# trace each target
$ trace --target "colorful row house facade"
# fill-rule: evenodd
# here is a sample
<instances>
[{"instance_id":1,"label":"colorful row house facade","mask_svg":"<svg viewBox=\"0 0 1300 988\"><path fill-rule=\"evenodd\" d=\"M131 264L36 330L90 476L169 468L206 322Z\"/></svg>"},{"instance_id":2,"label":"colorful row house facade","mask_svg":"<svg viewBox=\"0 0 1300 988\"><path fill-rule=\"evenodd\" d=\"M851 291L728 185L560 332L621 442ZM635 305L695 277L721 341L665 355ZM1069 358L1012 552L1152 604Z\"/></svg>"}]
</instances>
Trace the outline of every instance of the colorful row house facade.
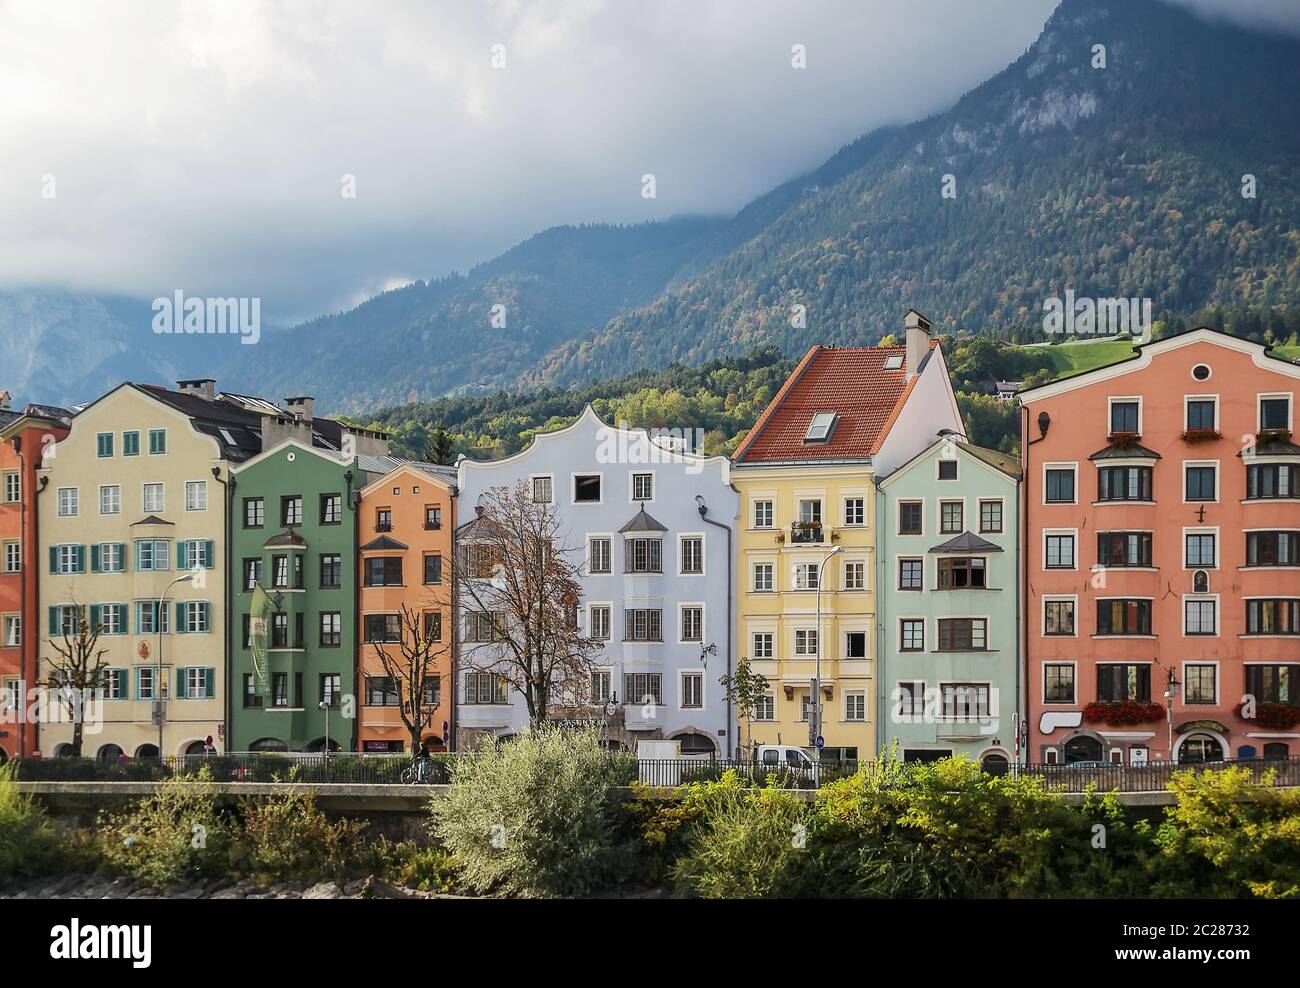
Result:
<instances>
[{"instance_id":1,"label":"colorful row house facade","mask_svg":"<svg viewBox=\"0 0 1300 988\"><path fill-rule=\"evenodd\" d=\"M1137 347L1133 358L1022 392L1023 540L1024 555L1023 620L1029 761L1141 764L1157 760L1191 761L1300 755L1300 489L1300 448L1292 440L1298 367L1271 355L1265 347L1206 328Z\"/></svg>"}]
</instances>

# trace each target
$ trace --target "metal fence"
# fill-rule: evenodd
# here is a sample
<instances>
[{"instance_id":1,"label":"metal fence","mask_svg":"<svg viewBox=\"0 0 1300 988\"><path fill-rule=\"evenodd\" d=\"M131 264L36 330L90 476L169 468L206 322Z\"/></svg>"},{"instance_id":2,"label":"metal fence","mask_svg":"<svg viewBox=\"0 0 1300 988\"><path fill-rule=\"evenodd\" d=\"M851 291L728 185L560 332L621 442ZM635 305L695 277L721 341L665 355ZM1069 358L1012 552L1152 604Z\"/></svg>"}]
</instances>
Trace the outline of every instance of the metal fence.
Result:
<instances>
[{"instance_id":1,"label":"metal fence","mask_svg":"<svg viewBox=\"0 0 1300 988\"><path fill-rule=\"evenodd\" d=\"M438 754L422 764L403 754L244 752L215 755L174 756L161 759L106 760L66 757L14 760L18 781L144 782L197 776L203 769L215 782L291 782L384 785L450 783L454 766L461 760L476 757L476 753ZM1103 765L1095 763L1010 765L1000 773L1039 778L1050 788L1075 794L1094 786L1097 791L1142 792L1165 790L1175 772L1197 769L1221 770L1230 766L1245 767L1254 783L1270 780L1274 786L1300 786L1300 757L1273 760L1256 759L1197 764L1154 763L1145 766ZM868 769L884 768L885 763L846 761L770 765L747 760L709 758L639 759L626 754L612 754L617 772L624 782L669 787L719 779L729 770L760 786L772 780L781 788L811 789ZM919 763L904 763L899 768L902 779Z\"/></svg>"}]
</instances>

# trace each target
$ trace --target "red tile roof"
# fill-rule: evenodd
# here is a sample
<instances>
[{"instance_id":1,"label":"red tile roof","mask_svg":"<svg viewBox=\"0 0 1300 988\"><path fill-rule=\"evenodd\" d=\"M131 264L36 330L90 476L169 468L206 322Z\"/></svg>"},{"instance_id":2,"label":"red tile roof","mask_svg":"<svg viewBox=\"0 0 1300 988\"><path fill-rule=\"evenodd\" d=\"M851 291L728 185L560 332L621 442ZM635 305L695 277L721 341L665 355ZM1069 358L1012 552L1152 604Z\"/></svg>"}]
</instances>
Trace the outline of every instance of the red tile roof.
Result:
<instances>
[{"instance_id":1,"label":"red tile roof","mask_svg":"<svg viewBox=\"0 0 1300 988\"><path fill-rule=\"evenodd\" d=\"M865 458L878 452L918 378L907 379L907 369L884 370L887 356L906 356L906 346L863 348L836 348L819 346L812 347L761 415L732 457L737 464ZM835 412L839 417L828 443L805 443L804 438L813 416L819 412Z\"/></svg>"}]
</instances>

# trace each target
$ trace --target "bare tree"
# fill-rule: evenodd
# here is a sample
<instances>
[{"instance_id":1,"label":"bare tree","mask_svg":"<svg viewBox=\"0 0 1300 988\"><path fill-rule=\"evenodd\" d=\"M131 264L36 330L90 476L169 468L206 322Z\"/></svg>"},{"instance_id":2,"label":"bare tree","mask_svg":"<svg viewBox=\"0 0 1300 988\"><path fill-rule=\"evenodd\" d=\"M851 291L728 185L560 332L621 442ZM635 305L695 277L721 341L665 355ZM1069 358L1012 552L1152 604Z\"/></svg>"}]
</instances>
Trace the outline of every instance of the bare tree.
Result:
<instances>
[{"instance_id":1,"label":"bare tree","mask_svg":"<svg viewBox=\"0 0 1300 988\"><path fill-rule=\"evenodd\" d=\"M87 700L96 696L105 686L104 670L108 667L104 659L110 650L96 647L103 626L90 624L87 614L87 608L74 602L75 613L74 630L61 620L62 638L49 637L45 640L57 657L44 659L50 670L49 676L37 682L48 689L59 704L66 709L73 725L71 745L73 756L79 757L82 752L85 708Z\"/></svg>"},{"instance_id":2,"label":"bare tree","mask_svg":"<svg viewBox=\"0 0 1300 988\"><path fill-rule=\"evenodd\" d=\"M592 657L604 647L602 642L582 634L577 617L581 588L578 578L584 560L572 558L578 551L564 544L561 519L551 504L534 502L530 485L522 482L514 487L495 487L486 492L478 509L478 517L464 530L455 561L460 608L469 632L462 640L461 665L464 670L495 674L524 698L532 726L542 725L553 702L569 706L586 704L591 686Z\"/></svg>"},{"instance_id":3,"label":"bare tree","mask_svg":"<svg viewBox=\"0 0 1300 988\"><path fill-rule=\"evenodd\" d=\"M742 658L738 663L735 674L721 677L720 682L724 689L726 698L736 705L738 715L744 720L746 729L746 739L745 746L752 755L752 724L759 701L768 695L770 688L767 679L762 675L753 671L748 659Z\"/></svg>"},{"instance_id":4,"label":"bare tree","mask_svg":"<svg viewBox=\"0 0 1300 988\"><path fill-rule=\"evenodd\" d=\"M428 610L416 611L402 604L398 615L401 628L400 641L394 643L374 642L373 647L387 677L393 681L398 695L398 711L411 739L411 753L419 753L424 731L431 724L438 704L431 695L433 686L438 682L438 659L450 652L450 629L441 629L442 605L432 601ZM437 620L437 630L426 619Z\"/></svg>"}]
</instances>

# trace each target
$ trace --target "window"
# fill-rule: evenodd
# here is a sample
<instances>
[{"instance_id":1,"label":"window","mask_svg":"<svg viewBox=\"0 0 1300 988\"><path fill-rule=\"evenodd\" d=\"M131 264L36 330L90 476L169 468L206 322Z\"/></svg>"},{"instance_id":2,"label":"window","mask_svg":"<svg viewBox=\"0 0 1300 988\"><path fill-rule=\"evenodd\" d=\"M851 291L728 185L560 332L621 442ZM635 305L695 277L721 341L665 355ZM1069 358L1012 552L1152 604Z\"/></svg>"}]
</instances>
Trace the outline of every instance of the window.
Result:
<instances>
[{"instance_id":1,"label":"window","mask_svg":"<svg viewBox=\"0 0 1300 988\"><path fill-rule=\"evenodd\" d=\"M938 589L945 590L975 588L983 588L987 587L986 559L977 557L948 557L938 559Z\"/></svg>"},{"instance_id":2,"label":"window","mask_svg":"<svg viewBox=\"0 0 1300 988\"><path fill-rule=\"evenodd\" d=\"M167 450L166 429L154 429L149 431L148 435L149 441L149 453L152 455L158 455L165 454Z\"/></svg>"},{"instance_id":3,"label":"window","mask_svg":"<svg viewBox=\"0 0 1300 988\"><path fill-rule=\"evenodd\" d=\"M68 488L59 488L57 495L57 514L61 517L74 517L78 515L78 501L79 493L78 488L72 487Z\"/></svg>"},{"instance_id":4,"label":"window","mask_svg":"<svg viewBox=\"0 0 1300 988\"><path fill-rule=\"evenodd\" d=\"M611 539L606 537L589 538L589 572L594 574L599 573L610 573L612 569L612 552Z\"/></svg>"},{"instance_id":5,"label":"window","mask_svg":"<svg viewBox=\"0 0 1300 988\"><path fill-rule=\"evenodd\" d=\"M1187 704L1206 704L1213 705L1217 703L1216 675L1217 670L1214 664L1188 664L1184 666L1184 699Z\"/></svg>"},{"instance_id":6,"label":"window","mask_svg":"<svg viewBox=\"0 0 1300 988\"><path fill-rule=\"evenodd\" d=\"M1294 498L1300 495L1300 467L1293 464L1257 464L1247 466L1247 499L1275 499Z\"/></svg>"},{"instance_id":7,"label":"window","mask_svg":"<svg viewBox=\"0 0 1300 988\"><path fill-rule=\"evenodd\" d=\"M1300 634L1300 599L1288 598L1277 599L1247 599L1246 604L1246 634L1257 635L1293 635Z\"/></svg>"},{"instance_id":8,"label":"window","mask_svg":"<svg viewBox=\"0 0 1300 988\"><path fill-rule=\"evenodd\" d=\"M1207 567L1212 568L1216 566L1216 535L1212 533L1190 533L1185 536L1186 556L1186 564L1187 568Z\"/></svg>"},{"instance_id":9,"label":"window","mask_svg":"<svg viewBox=\"0 0 1300 988\"><path fill-rule=\"evenodd\" d=\"M12 471L3 473L3 495L4 503L18 503L21 498L21 477L19 473L15 471Z\"/></svg>"},{"instance_id":10,"label":"window","mask_svg":"<svg viewBox=\"0 0 1300 988\"><path fill-rule=\"evenodd\" d=\"M990 709L991 692L988 684L970 683L942 683L941 688L942 719L956 721L986 720L991 717Z\"/></svg>"},{"instance_id":11,"label":"window","mask_svg":"<svg viewBox=\"0 0 1300 988\"><path fill-rule=\"evenodd\" d=\"M688 575L698 575L704 573L704 545L702 536L683 536L680 540L681 573Z\"/></svg>"},{"instance_id":12,"label":"window","mask_svg":"<svg viewBox=\"0 0 1300 988\"><path fill-rule=\"evenodd\" d=\"M1057 663L1049 663L1044 665L1044 703L1050 703L1075 704L1075 668L1073 664Z\"/></svg>"},{"instance_id":13,"label":"window","mask_svg":"<svg viewBox=\"0 0 1300 988\"><path fill-rule=\"evenodd\" d=\"M1076 499L1075 488L1076 472L1074 466L1065 468L1048 468L1045 472L1045 503L1074 503Z\"/></svg>"},{"instance_id":14,"label":"window","mask_svg":"<svg viewBox=\"0 0 1300 988\"><path fill-rule=\"evenodd\" d=\"M427 530L440 530L442 527L442 508L439 506L425 506L424 527Z\"/></svg>"},{"instance_id":15,"label":"window","mask_svg":"<svg viewBox=\"0 0 1300 988\"><path fill-rule=\"evenodd\" d=\"M899 559L899 579L898 590L919 591L923 589L923 560L915 558Z\"/></svg>"},{"instance_id":16,"label":"window","mask_svg":"<svg viewBox=\"0 0 1300 988\"><path fill-rule=\"evenodd\" d=\"M1153 566L1152 547L1152 532L1099 532L1098 537L1098 561L1100 565L1118 568L1125 567L1149 567Z\"/></svg>"},{"instance_id":17,"label":"window","mask_svg":"<svg viewBox=\"0 0 1300 988\"><path fill-rule=\"evenodd\" d=\"M774 590L774 565L770 563L755 563L753 569L753 591L758 592L770 592Z\"/></svg>"},{"instance_id":18,"label":"window","mask_svg":"<svg viewBox=\"0 0 1300 988\"><path fill-rule=\"evenodd\" d=\"M852 722L866 721L865 700L865 692L846 692L845 697L845 720Z\"/></svg>"},{"instance_id":19,"label":"window","mask_svg":"<svg viewBox=\"0 0 1300 988\"><path fill-rule=\"evenodd\" d=\"M392 513L390 508L380 508L376 510L376 516L375 531L379 533L392 532Z\"/></svg>"},{"instance_id":20,"label":"window","mask_svg":"<svg viewBox=\"0 0 1300 988\"><path fill-rule=\"evenodd\" d=\"M701 673L695 672L684 672L681 676L681 707L686 708L699 708L703 706L703 677Z\"/></svg>"},{"instance_id":21,"label":"window","mask_svg":"<svg viewBox=\"0 0 1300 988\"><path fill-rule=\"evenodd\" d=\"M849 591L856 591L865 590L865 564L862 560L846 561L844 565L844 590Z\"/></svg>"},{"instance_id":22,"label":"window","mask_svg":"<svg viewBox=\"0 0 1300 988\"><path fill-rule=\"evenodd\" d=\"M206 480L187 481L184 488L185 504L185 511L206 511L208 504L208 492Z\"/></svg>"},{"instance_id":23,"label":"window","mask_svg":"<svg viewBox=\"0 0 1300 988\"><path fill-rule=\"evenodd\" d=\"M682 606L680 613L681 629L681 640L686 641L703 641L703 607L696 605Z\"/></svg>"},{"instance_id":24,"label":"window","mask_svg":"<svg viewBox=\"0 0 1300 988\"><path fill-rule=\"evenodd\" d=\"M430 642L442 642L442 613L438 611L428 611L423 614L423 638Z\"/></svg>"},{"instance_id":25,"label":"window","mask_svg":"<svg viewBox=\"0 0 1300 988\"><path fill-rule=\"evenodd\" d=\"M553 500L553 478L549 476L532 477L532 502L540 504L550 504Z\"/></svg>"},{"instance_id":26,"label":"window","mask_svg":"<svg viewBox=\"0 0 1300 988\"><path fill-rule=\"evenodd\" d=\"M1285 703L1296 703L1300 698L1300 664L1262 664L1260 665L1246 665L1245 670L1246 692L1260 702Z\"/></svg>"},{"instance_id":27,"label":"window","mask_svg":"<svg viewBox=\"0 0 1300 988\"><path fill-rule=\"evenodd\" d=\"M330 708L338 708L341 696L341 675L337 673L324 673L319 675L319 702Z\"/></svg>"},{"instance_id":28,"label":"window","mask_svg":"<svg viewBox=\"0 0 1300 988\"><path fill-rule=\"evenodd\" d=\"M944 534L957 534L963 531L963 524L964 504L959 501L942 501L940 508L940 532Z\"/></svg>"},{"instance_id":29,"label":"window","mask_svg":"<svg viewBox=\"0 0 1300 988\"><path fill-rule=\"evenodd\" d=\"M342 563L342 558L340 554L321 554L320 559L320 588L325 589L336 589L341 587Z\"/></svg>"},{"instance_id":30,"label":"window","mask_svg":"<svg viewBox=\"0 0 1300 988\"><path fill-rule=\"evenodd\" d=\"M798 506L798 521L792 532L792 541L796 543L819 543L823 540L822 523L822 503L820 499L801 499Z\"/></svg>"},{"instance_id":31,"label":"window","mask_svg":"<svg viewBox=\"0 0 1300 988\"><path fill-rule=\"evenodd\" d=\"M757 500L753 502L754 519L754 528L771 528L774 524L774 518L773 501L765 499L763 500Z\"/></svg>"},{"instance_id":32,"label":"window","mask_svg":"<svg viewBox=\"0 0 1300 988\"><path fill-rule=\"evenodd\" d=\"M1185 500L1190 501L1217 501L1216 481L1217 467L1213 465L1186 465L1185 470Z\"/></svg>"},{"instance_id":33,"label":"window","mask_svg":"<svg viewBox=\"0 0 1300 988\"><path fill-rule=\"evenodd\" d=\"M180 674L180 680L181 698L192 699L201 699L210 698L214 691L214 684L209 676L209 669L201 667L189 667L178 670Z\"/></svg>"},{"instance_id":34,"label":"window","mask_svg":"<svg viewBox=\"0 0 1300 988\"><path fill-rule=\"evenodd\" d=\"M140 435L138 431L127 431L122 434L123 444L123 456L138 456L140 451Z\"/></svg>"},{"instance_id":35,"label":"window","mask_svg":"<svg viewBox=\"0 0 1300 988\"><path fill-rule=\"evenodd\" d=\"M758 697L755 704L753 720L758 721L771 721L775 720L775 697L771 693Z\"/></svg>"},{"instance_id":36,"label":"window","mask_svg":"<svg viewBox=\"0 0 1300 988\"><path fill-rule=\"evenodd\" d=\"M423 582L427 585L442 584L442 554L426 554L423 558Z\"/></svg>"},{"instance_id":37,"label":"window","mask_svg":"<svg viewBox=\"0 0 1300 988\"><path fill-rule=\"evenodd\" d=\"M604 704L612 700L612 692L611 673L607 670L594 670L591 674L590 702L594 704Z\"/></svg>"},{"instance_id":38,"label":"window","mask_svg":"<svg viewBox=\"0 0 1300 988\"><path fill-rule=\"evenodd\" d=\"M84 572L84 547L79 545L61 545L52 547L52 572L58 574L76 574Z\"/></svg>"},{"instance_id":39,"label":"window","mask_svg":"<svg viewBox=\"0 0 1300 988\"><path fill-rule=\"evenodd\" d=\"M144 512L150 514L162 513L165 509L165 489L162 483L145 483L142 489L142 503Z\"/></svg>"},{"instance_id":40,"label":"window","mask_svg":"<svg viewBox=\"0 0 1300 988\"><path fill-rule=\"evenodd\" d=\"M157 600L136 601L136 630L141 634L159 634L159 609ZM168 612L165 607L161 613L161 633L169 633L169 621Z\"/></svg>"},{"instance_id":41,"label":"window","mask_svg":"<svg viewBox=\"0 0 1300 988\"><path fill-rule=\"evenodd\" d=\"M21 630L21 616L13 614L3 615L3 624L0 628L0 646L7 647L15 647L21 645L22 641Z\"/></svg>"},{"instance_id":42,"label":"window","mask_svg":"<svg viewBox=\"0 0 1300 988\"><path fill-rule=\"evenodd\" d=\"M662 540L657 538L632 538L625 541L625 572L634 573L662 573Z\"/></svg>"},{"instance_id":43,"label":"window","mask_svg":"<svg viewBox=\"0 0 1300 988\"><path fill-rule=\"evenodd\" d=\"M899 502L899 535L923 535L923 502L911 502Z\"/></svg>"},{"instance_id":44,"label":"window","mask_svg":"<svg viewBox=\"0 0 1300 988\"><path fill-rule=\"evenodd\" d=\"M637 501L652 501L654 497L654 489L653 485L654 477L652 473L632 473L632 500Z\"/></svg>"},{"instance_id":45,"label":"window","mask_svg":"<svg viewBox=\"0 0 1300 988\"><path fill-rule=\"evenodd\" d=\"M114 438L114 433L99 433L96 439L97 457L102 458L108 458L113 456Z\"/></svg>"},{"instance_id":46,"label":"window","mask_svg":"<svg viewBox=\"0 0 1300 988\"><path fill-rule=\"evenodd\" d=\"M662 704L662 697L661 674L655 673L629 673L624 675L624 683L625 703L632 704Z\"/></svg>"},{"instance_id":47,"label":"window","mask_svg":"<svg viewBox=\"0 0 1300 988\"><path fill-rule=\"evenodd\" d=\"M301 494L281 497L281 524L285 526L301 526L303 518L303 499Z\"/></svg>"},{"instance_id":48,"label":"window","mask_svg":"<svg viewBox=\"0 0 1300 988\"><path fill-rule=\"evenodd\" d=\"M244 498L244 528L260 528L264 526L265 517L264 513L265 509L264 500L261 496L251 498Z\"/></svg>"},{"instance_id":49,"label":"window","mask_svg":"<svg viewBox=\"0 0 1300 988\"><path fill-rule=\"evenodd\" d=\"M378 557L364 559L365 586L403 586L403 561L401 557Z\"/></svg>"},{"instance_id":50,"label":"window","mask_svg":"<svg viewBox=\"0 0 1300 988\"><path fill-rule=\"evenodd\" d=\"M844 658L848 660L863 660L867 658L867 636L865 632L859 631L851 631L845 633L845 647Z\"/></svg>"},{"instance_id":51,"label":"window","mask_svg":"<svg viewBox=\"0 0 1300 988\"><path fill-rule=\"evenodd\" d=\"M341 645L341 614L337 612L321 612L320 617L320 637L319 642L322 647L337 647Z\"/></svg>"},{"instance_id":52,"label":"window","mask_svg":"<svg viewBox=\"0 0 1300 988\"><path fill-rule=\"evenodd\" d=\"M207 601L187 601L178 603L179 617L178 630L182 633L205 633L209 631L210 607Z\"/></svg>"},{"instance_id":53,"label":"window","mask_svg":"<svg viewBox=\"0 0 1300 988\"><path fill-rule=\"evenodd\" d=\"M1046 553L1045 568L1052 569L1075 569L1075 536L1071 534L1058 534L1045 536L1045 547Z\"/></svg>"},{"instance_id":54,"label":"window","mask_svg":"<svg viewBox=\"0 0 1300 988\"><path fill-rule=\"evenodd\" d=\"M1098 469L1099 486L1098 491L1098 500L1103 502L1131 500L1150 501L1152 497L1152 468L1145 466L1109 466Z\"/></svg>"},{"instance_id":55,"label":"window","mask_svg":"<svg viewBox=\"0 0 1300 988\"><path fill-rule=\"evenodd\" d=\"M391 677L375 676L367 676L365 685L366 691L366 697L365 702L367 706L398 706L400 702L398 687L395 679ZM467 696L467 702L479 702Z\"/></svg>"},{"instance_id":56,"label":"window","mask_svg":"<svg viewBox=\"0 0 1300 988\"><path fill-rule=\"evenodd\" d=\"M1150 665L1128 663L1130 664L1097 664L1097 699L1103 702L1117 702L1127 700L1150 701Z\"/></svg>"},{"instance_id":57,"label":"window","mask_svg":"<svg viewBox=\"0 0 1300 988\"><path fill-rule=\"evenodd\" d=\"M938 620L939 637L938 650L943 651L981 651L987 649L987 620L972 618L942 618Z\"/></svg>"},{"instance_id":58,"label":"window","mask_svg":"<svg viewBox=\"0 0 1300 988\"><path fill-rule=\"evenodd\" d=\"M1280 430L1284 431L1290 429L1290 397L1273 396L1259 399L1259 427L1261 431L1270 430Z\"/></svg>"},{"instance_id":59,"label":"window","mask_svg":"<svg viewBox=\"0 0 1300 988\"><path fill-rule=\"evenodd\" d=\"M1247 532L1247 566L1283 566L1290 567L1300 565L1300 533L1288 531L1270 531L1266 532Z\"/></svg>"},{"instance_id":60,"label":"window","mask_svg":"<svg viewBox=\"0 0 1300 988\"><path fill-rule=\"evenodd\" d=\"M99 510L101 515L113 515L120 514L121 508L121 494L119 485L104 485L99 488L100 501Z\"/></svg>"},{"instance_id":61,"label":"window","mask_svg":"<svg viewBox=\"0 0 1300 988\"><path fill-rule=\"evenodd\" d=\"M607 641L611 639L612 614L610 605L592 605L589 609L589 635L592 639Z\"/></svg>"},{"instance_id":62,"label":"window","mask_svg":"<svg viewBox=\"0 0 1300 988\"><path fill-rule=\"evenodd\" d=\"M573 503L600 503L602 499L602 477L598 474L580 474L573 477Z\"/></svg>"},{"instance_id":63,"label":"window","mask_svg":"<svg viewBox=\"0 0 1300 988\"><path fill-rule=\"evenodd\" d=\"M660 609L638 608L625 610L625 627L624 632L625 640L636 641L662 641L662 613Z\"/></svg>"},{"instance_id":64,"label":"window","mask_svg":"<svg viewBox=\"0 0 1300 988\"><path fill-rule=\"evenodd\" d=\"M937 479L941 481L958 479L958 465L956 459L942 459L938 461L938 468Z\"/></svg>"},{"instance_id":65,"label":"window","mask_svg":"<svg viewBox=\"0 0 1300 988\"><path fill-rule=\"evenodd\" d=\"M243 563L243 590L251 593L261 581L262 561L260 558L244 558Z\"/></svg>"},{"instance_id":66,"label":"window","mask_svg":"<svg viewBox=\"0 0 1300 988\"><path fill-rule=\"evenodd\" d=\"M861 497L852 497L844 499L844 525L849 526L861 526L865 524L865 499Z\"/></svg>"},{"instance_id":67,"label":"window","mask_svg":"<svg viewBox=\"0 0 1300 988\"><path fill-rule=\"evenodd\" d=\"M1151 635L1151 624L1152 601L1147 599L1109 599L1097 601L1097 635Z\"/></svg>"},{"instance_id":68,"label":"window","mask_svg":"<svg viewBox=\"0 0 1300 988\"><path fill-rule=\"evenodd\" d=\"M21 571L21 543L14 541L4 543L3 572L8 573L16 573Z\"/></svg>"},{"instance_id":69,"label":"window","mask_svg":"<svg viewBox=\"0 0 1300 988\"><path fill-rule=\"evenodd\" d=\"M272 556L272 587L278 589L289 589L289 557L283 554Z\"/></svg>"},{"instance_id":70,"label":"window","mask_svg":"<svg viewBox=\"0 0 1300 988\"><path fill-rule=\"evenodd\" d=\"M980 514L980 521L979 525L980 533L1001 533L1003 529L1003 503L999 500L981 500L979 504Z\"/></svg>"},{"instance_id":71,"label":"window","mask_svg":"<svg viewBox=\"0 0 1300 988\"><path fill-rule=\"evenodd\" d=\"M925 621L921 619L908 619L900 619L900 651L911 652L919 652L924 650L925 630Z\"/></svg>"},{"instance_id":72,"label":"window","mask_svg":"<svg viewBox=\"0 0 1300 988\"><path fill-rule=\"evenodd\" d=\"M909 723L923 717L925 712L925 681L897 681L893 696L896 716L904 723Z\"/></svg>"},{"instance_id":73,"label":"window","mask_svg":"<svg viewBox=\"0 0 1300 988\"><path fill-rule=\"evenodd\" d=\"M342 495L337 493L329 493L320 496L320 524L325 525L336 525L342 523Z\"/></svg>"},{"instance_id":74,"label":"window","mask_svg":"<svg viewBox=\"0 0 1300 988\"><path fill-rule=\"evenodd\" d=\"M827 442L839 416L833 412L816 412L812 418L804 438L805 443L818 443Z\"/></svg>"},{"instance_id":75,"label":"window","mask_svg":"<svg viewBox=\"0 0 1300 988\"><path fill-rule=\"evenodd\" d=\"M137 698L141 700L153 700L157 698L155 688L156 670L155 666L137 666L136 670ZM168 698L170 690L170 670L164 669L161 679L161 697L164 699Z\"/></svg>"},{"instance_id":76,"label":"window","mask_svg":"<svg viewBox=\"0 0 1300 988\"><path fill-rule=\"evenodd\" d=\"M1075 624L1076 600L1055 600L1049 599L1044 602L1044 635L1049 636L1072 636L1076 634Z\"/></svg>"},{"instance_id":77,"label":"window","mask_svg":"<svg viewBox=\"0 0 1300 988\"><path fill-rule=\"evenodd\" d=\"M211 543L207 540L184 540L178 543L178 567L193 571L203 570L211 568L213 562L212 558L213 548Z\"/></svg>"},{"instance_id":78,"label":"window","mask_svg":"<svg viewBox=\"0 0 1300 988\"><path fill-rule=\"evenodd\" d=\"M818 632L814 630L801 630L794 631L794 652L796 656L816 656L818 649Z\"/></svg>"},{"instance_id":79,"label":"window","mask_svg":"<svg viewBox=\"0 0 1300 988\"><path fill-rule=\"evenodd\" d=\"M402 641L402 630L400 614L366 614L364 618L364 635L366 643L396 643Z\"/></svg>"},{"instance_id":80,"label":"window","mask_svg":"<svg viewBox=\"0 0 1300 988\"><path fill-rule=\"evenodd\" d=\"M1213 636L1217 634L1217 602L1213 600L1192 599L1185 601L1184 610L1184 634L1190 636L1196 635L1203 636Z\"/></svg>"},{"instance_id":81,"label":"window","mask_svg":"<svg viewBox=\"0 0 1300 988\"><path fill-rule=\"evenodd\" d=\"M752 635L753 649L752 659L757 660L769 660L774 658L774 635L769 632L759 632Z\"/></svg>"},{"instance_id":82,"label":"window","mask_svg":"<svg viewBox=\"0 0 1300 988\"><path fill-rule=\"evenodd\" d=\"M1112 401L1110 405L1110 431L1111 435L1122 434L1136 435L1139 431L1139 405L1137 401L1123 400L1125 401Z\"/></svg>"},{"instance_id":83,"label":"window","mask_svg":"<svg viewBox=\"0 0 1300 988\"><path fill-rule=\"evenodd\" d=\"M110 668L104 670L102 697L107 700L123 700L128 698L128 681L127 670L122 668Z\"/></svg>"},{"instance_id":84,"label":"window","mask_svg":"<svg viewBox=\"0 0 1300 988\"><path fill-rule=\"evenodd\" d=\"M1216 427L1216 402L1212 399L1186 399L1186 427L1188 431L1214 431Z\"/></svg>"}]
</instances>

